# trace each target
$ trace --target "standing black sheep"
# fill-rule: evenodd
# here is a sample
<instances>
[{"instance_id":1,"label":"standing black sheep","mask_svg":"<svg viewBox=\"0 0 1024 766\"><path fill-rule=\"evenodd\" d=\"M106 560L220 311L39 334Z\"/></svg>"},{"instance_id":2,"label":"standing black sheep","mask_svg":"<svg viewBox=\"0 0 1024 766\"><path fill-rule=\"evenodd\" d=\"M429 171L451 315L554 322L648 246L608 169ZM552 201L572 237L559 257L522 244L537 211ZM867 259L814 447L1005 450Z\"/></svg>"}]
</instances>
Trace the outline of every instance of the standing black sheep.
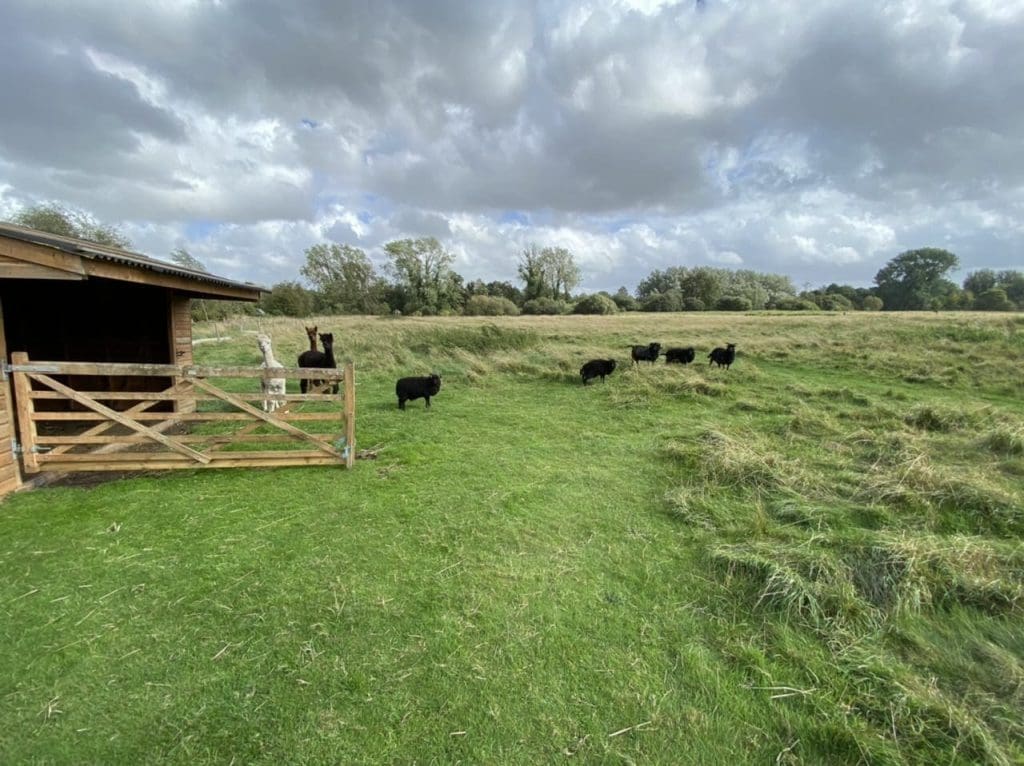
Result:
<instances>
[{"instance_id":1,"label":"standing black sheep","mask_svg":"<svg viewBox=\"0 0 1024 766\"><path fill-rule=\"evenodd\" d=\"M695 360L695 350L692 346L686 348L671 348L665 351L666 364L673 363L679 363L685 365Z\"/></svg>"},{"instance_id":2,"label":"standing black sheep","mask_svg":"<svg viewBox=\"0 0 1024 766\"><path fill-rule=\"evenodd\" d=\"M430 408L430 398L438 393L441 387L441 379L438 374L422 377L408 377L397 380L395 389L398 400L398 408L404 410L406 401L421 398L425 399L426 408Z\"/></svg>"},{"instance_id":3,"label":"standing black sheep","mask_svg":"<svg viewBox=\"0 0 1024 766\"><path fill-rule=\"evenodd\" d=\"M615 369L617 362L613 359L595 359L587 362L581 367L580 374L584 385L587 385L588 381L596 377L600 377L603 382L606 375L610 375Z\"/></svg>"},{"instance_id":4,"label":"standing black sheep","mask_svg":"<svg viewBox=\"0 0 1024 766\"><path fill-rule=\"evenodd\" d=\"M647 346L632 346L631 355L633 363L638 365L640 361L648 361L653 364L659 358L661 347L659 343L651 343Z\"/></svg>"},{"instance_id":5,"label":"standing black sheep","mask_svg":"<svg viewBox=\"0 0 1024 766\"><path fill-rule=\"evenodd\" d=\"M735 358L735 344L729 343L726 348L717 347L710 352L709 357L709 367L713 362L720 367L724 366L728 370Z\"/></svg>"}]
</instances>

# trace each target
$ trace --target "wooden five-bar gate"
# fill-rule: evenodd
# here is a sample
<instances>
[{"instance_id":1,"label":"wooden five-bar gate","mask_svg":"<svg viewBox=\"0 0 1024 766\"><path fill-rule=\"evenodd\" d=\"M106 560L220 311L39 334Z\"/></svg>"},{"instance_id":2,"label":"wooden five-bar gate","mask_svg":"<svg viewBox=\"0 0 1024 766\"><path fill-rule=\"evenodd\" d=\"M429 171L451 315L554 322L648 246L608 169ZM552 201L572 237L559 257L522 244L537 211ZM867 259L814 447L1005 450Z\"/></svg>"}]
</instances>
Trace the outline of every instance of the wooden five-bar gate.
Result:
<instances>
[{"instance_id":1,"label":"wooden five-bar gate","mask_svg":"<svg viewBox=\"0 0 1024 766\"><path fill-rule=\"evenodd\" d=\"M35 361L16 351L5 369L12 382L20 452L25 472L113 471L314 465L353 465L355 454L355 403L354 370L351 361L341 369L257 368ZM308 394L291 393L264 397L259 381L284 377L293 391L299 379L311 380ZM265 399L274 400L277 410L264 411Z\"/></svg>"}]
</instances>

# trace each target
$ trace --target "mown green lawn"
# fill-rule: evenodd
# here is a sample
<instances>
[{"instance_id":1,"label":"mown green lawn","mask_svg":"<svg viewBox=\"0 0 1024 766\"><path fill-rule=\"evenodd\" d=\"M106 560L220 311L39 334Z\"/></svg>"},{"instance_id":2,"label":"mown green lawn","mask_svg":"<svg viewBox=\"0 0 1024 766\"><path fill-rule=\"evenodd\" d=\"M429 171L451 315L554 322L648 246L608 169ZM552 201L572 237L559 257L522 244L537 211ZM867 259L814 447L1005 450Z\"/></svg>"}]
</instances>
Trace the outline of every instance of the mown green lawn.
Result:
<instances>
[{"instance_id":1,"label":"mown green lawn","mask_svg":"<svg viewBox=\"0 0 1024 766\"><path fill-rule=\"evenodd\" d=\"M1012 763L1024 760L1024 490L1024 318L1010 315L656 315L495 319L318 318L357 367L359 447L378 451L350 472L333 468L188 472L20 493L0 505L0 757L3 763L263 762L354 763ZM259 363L250 320L237 326L197 327L197 336L229 334L233 341L196 346L199 363ZM628 344L655 341L698 347L697 366L629 368ZM428 412L418 400L399 413L392 393L396 376L440 370L444 387ZM300 321L264 320L280 360L291 359L305 345ZM621 367L603 384L579 385L578 367L593 356L615 356ZM737 342L739 359L729 372L701 365L711 345Z\"/></svg>"}]
</instances>

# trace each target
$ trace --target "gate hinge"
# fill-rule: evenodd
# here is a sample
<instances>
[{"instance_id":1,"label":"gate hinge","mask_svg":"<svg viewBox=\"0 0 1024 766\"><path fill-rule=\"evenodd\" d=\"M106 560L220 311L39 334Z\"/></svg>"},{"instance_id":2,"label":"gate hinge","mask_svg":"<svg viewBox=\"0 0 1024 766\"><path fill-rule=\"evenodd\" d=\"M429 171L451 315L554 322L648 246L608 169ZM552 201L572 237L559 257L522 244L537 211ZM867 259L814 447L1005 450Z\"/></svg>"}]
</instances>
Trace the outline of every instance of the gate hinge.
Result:
<instances>
[{"instance_id":1,"label":"gate hinge","mask_svg":"<svg viewBox=\"0 0 1024 766\"><path fill-rule=\"evenodd\" d=\"M349 454L350 448L344 435L335 441L333 445L341 454L341 458L343 461L347 461Z\"/></svg>"},{"instance_id":2,"label":"gate hinge","mask_svg":"<svg viewBox=\"0 0 1024 766\"><path fill-rule=\"evenodd\" d=\"M17 455L24 454L25 451L23 447L17 439L11 438L11 448L12 454ZM48 452L52 450L53 446L37 445L32 448L31 452L35 454L40 454Z\"/></svg>"},{"instance_id":3,"label":"gate hinge","mask_svg":"<svg viewBox=\"0 0 1024 766\"><path fill-rule=\"evenodd\" d=\"M12 370L11 365L5 361L0 367L0 380L6 381L9 379L9 375Z\"/></svg>"}]
</instances>

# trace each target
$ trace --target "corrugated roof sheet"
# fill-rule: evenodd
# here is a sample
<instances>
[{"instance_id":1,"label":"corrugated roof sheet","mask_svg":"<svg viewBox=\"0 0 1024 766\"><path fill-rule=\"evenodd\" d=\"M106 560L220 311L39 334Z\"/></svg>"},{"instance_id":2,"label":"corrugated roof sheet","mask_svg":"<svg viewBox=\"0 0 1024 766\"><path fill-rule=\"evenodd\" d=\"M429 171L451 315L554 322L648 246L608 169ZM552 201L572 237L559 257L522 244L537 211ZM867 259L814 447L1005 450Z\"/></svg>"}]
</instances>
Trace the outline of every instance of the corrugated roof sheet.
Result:
<instances>
[{"instance_id":1,"label":"corrugated roof sheet","mask_svg":"<svg viewBox=\"0 0 1024 766\"><path fill-rule=\"evenodd\" d=\"M267 292L268 288L249 282L242 282L166 262L137 253L84 240L52 234L0 221L0 236L16 239L60 250L64 252L86 258L123 264L159 273L167 274L210 284Z\"/></svg>"}]
</instances>

